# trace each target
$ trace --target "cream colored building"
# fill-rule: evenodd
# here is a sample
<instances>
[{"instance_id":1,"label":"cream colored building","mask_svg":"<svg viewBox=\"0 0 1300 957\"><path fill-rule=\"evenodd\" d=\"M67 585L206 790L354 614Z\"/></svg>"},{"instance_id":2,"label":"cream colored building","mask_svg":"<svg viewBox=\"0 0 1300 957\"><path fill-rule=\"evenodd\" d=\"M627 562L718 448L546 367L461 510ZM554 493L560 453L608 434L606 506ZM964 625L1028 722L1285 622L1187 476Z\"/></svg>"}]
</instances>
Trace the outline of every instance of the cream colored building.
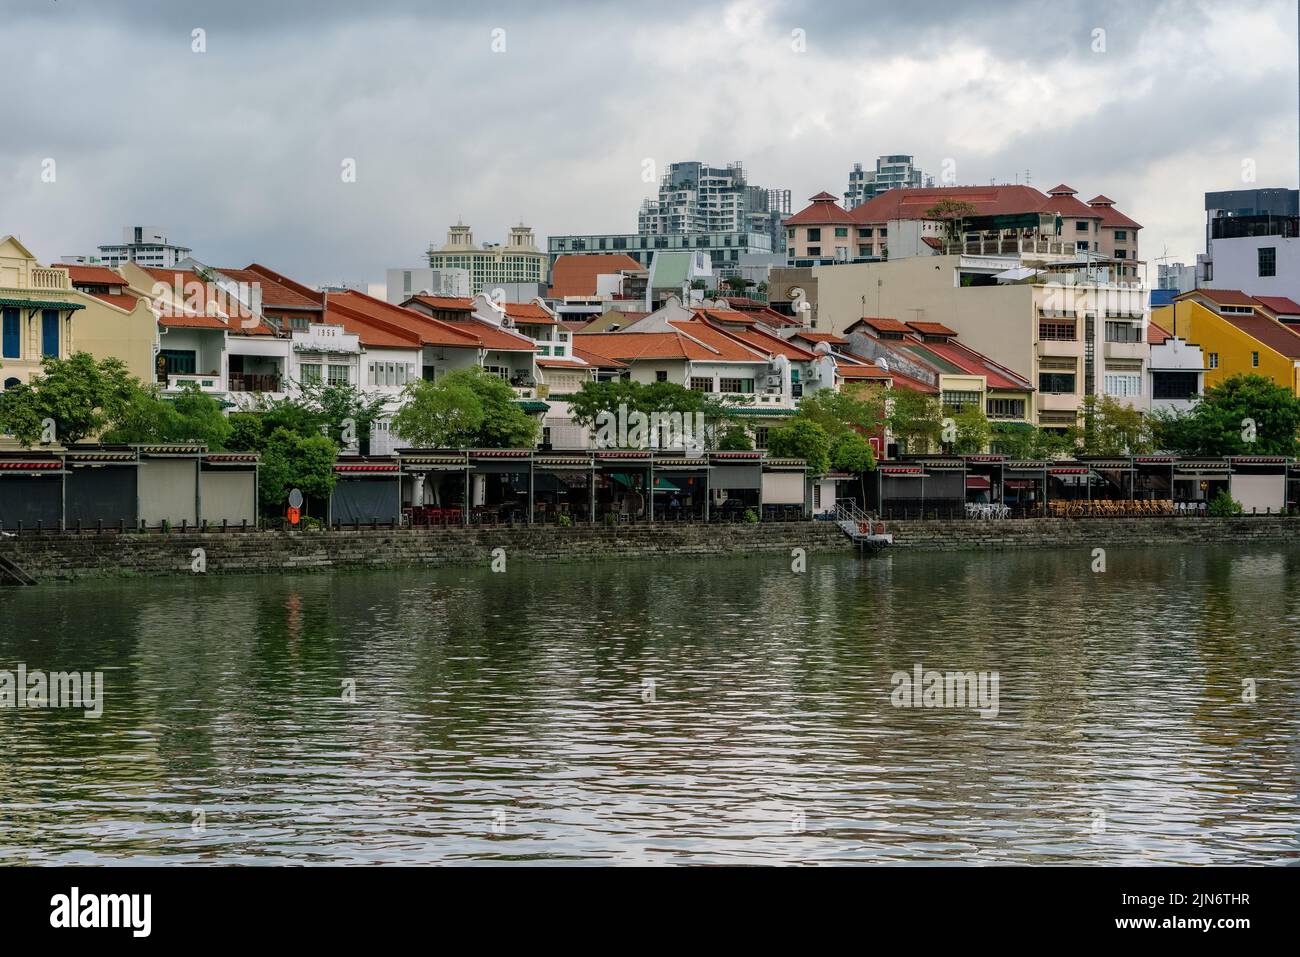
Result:
<instances>
[{"instance_id":1,"label":"cream colored building","mask_svg":"<svg viewBox=\"0 0 1300 957\"><path fill-rule=\"evenodd\" d=\"M471 226L459 222L449 229L446 243L440 248L430 247L427 254L430 268L435 270L456 269L468 270L470 279L470 295L486 291L490 293L494 285L504 285L546 282L548 256L537 247L533 230L522 224L511 228L505 244L489 244L475 246Z\"/></svg>"},{"instance_id":2,"label":"cream colored building","mask_svg":"<svg viewBox=\"0 0 1300 957\"><path fill-rule=\"evenodd\" d=\"M1027 378L1035 388L1031 421L1046 428L1064 428L1075 424L1086 394L1109 395L1142 411L1150 407L1145 384L1149 354L1145 331L1149 316L1146 288L1138 283L1117 282L1107 268L1080 265L1070 257L1033 260L1011 256L944 255L908 258L894 261L814 267L818 330L839 333L862 317L889 317L905 322L939 322L958 332L961 342Z\"/></svg>"}]
</instances>

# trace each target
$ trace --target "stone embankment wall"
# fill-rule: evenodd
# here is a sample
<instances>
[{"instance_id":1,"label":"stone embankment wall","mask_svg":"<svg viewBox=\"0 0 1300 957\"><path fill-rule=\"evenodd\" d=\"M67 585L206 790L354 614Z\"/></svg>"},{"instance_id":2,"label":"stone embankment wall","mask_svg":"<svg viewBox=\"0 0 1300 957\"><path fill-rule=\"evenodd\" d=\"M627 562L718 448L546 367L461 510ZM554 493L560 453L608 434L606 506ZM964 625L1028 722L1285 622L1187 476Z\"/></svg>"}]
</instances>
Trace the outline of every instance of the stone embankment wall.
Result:
<instances>
[{"instance_id":1,"label":"stone embankment wall","mask_svg":"<svg viewBox=\"0 0 1300 957\"><path fill-rule=\"evenodd\" d=\"M888 531L894 535L894 547L924 549L981 549L1098 546L1154 546L1170 544L1197 544L1208 545L1260 543L1300 542L1300 517L1252 517L1233 518L1170 517L1001 520L965 520L901 521L888 524Z\"/></svg>"},{"instance_id":2,"label":"stone embankment wall","mask_svg":"<svg viewBox=\"0 0 1300 957\"><path fill-rule=\"evenodd\" d=\"M30 535L0 539L0 557L7 558L39 581L114 576L191 574L195 549L201 549L208 574L261 573L328 568L359 568L488 564L496 547L505 548L508 559L556 562L602 561L611 559L770 555L801 547L810 552L853 549L849 540L833 522L806 522L708 525L680 524L557 527L388 529L317 532L259 532L140 534L95 533Z\"/></svg>"}]
</instances>

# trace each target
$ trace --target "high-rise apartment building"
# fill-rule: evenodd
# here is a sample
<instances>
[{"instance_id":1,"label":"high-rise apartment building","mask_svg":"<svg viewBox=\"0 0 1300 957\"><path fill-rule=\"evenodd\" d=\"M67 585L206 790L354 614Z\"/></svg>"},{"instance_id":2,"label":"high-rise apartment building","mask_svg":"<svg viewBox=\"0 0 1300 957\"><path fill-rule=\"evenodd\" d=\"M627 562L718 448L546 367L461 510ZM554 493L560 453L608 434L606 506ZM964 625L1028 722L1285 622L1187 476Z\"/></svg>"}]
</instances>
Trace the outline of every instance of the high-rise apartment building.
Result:
<instances>
[{"instance_id":1,"label":"high-rise apartment building","mask_svg":"<svg viewBox=\"0 0 1300 957\"><path fill-rule=\"evenodd\" d=\"M783 252L785 240L784 220L791 212L790 190L786 189L769 189L749 184L741 162L735 162L723 167L710 167L698 161L671 163L661 180L657 199L644 199L638 218L638 233L644 237L694 233L762 233L771 237L773 252Z\"/></svg>"},{"instance_id":2,"label":"high-rise apartment building","mask_svg":"<svg viewBox=\"0 0 1300 957\"><path fill-rule=\"evenodd\" d=\"M892 154L879 156L876 160L874 170L864 170L862 163L855 163L849 175L848 188L844 194L844 208L850 210L890 188L919 188L933 185L933 177L927 176L918 168L914 167L914 157L910 155Z\"/></svg>"},{"instance_id":3,"label":"high-rise apartment building","mask_svg":"<svg viewBox=\"0 0 1300 957\"><path fill-rule=\"evenodd\" d=\"M131 261L145 268L172 268L190 256L192 249L171 242L162 227L136 226L123 227L123 239L122 243L100 245L98 262L111 268ZM63 257L67 259L82 257Z\"/></svg>"}]
</instances>

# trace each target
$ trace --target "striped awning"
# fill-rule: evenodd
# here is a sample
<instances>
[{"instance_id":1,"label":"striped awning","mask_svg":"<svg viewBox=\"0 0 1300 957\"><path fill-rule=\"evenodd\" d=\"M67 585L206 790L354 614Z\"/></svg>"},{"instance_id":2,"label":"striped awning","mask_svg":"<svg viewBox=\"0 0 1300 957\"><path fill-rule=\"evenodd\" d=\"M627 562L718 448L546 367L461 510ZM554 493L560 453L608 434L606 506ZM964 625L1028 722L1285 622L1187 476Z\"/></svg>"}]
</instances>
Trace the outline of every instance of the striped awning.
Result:
<instances>
[{"instance_id":1,"label":"striped awning","mask_svg":"<svg viewBox=\"0 0 1300 957\"><path fill-rule=\"evenodd\" d=\"M84 309L84 305L80 303L51 300L43 300L6 297L0 297L0 306L36 309L48 309L68 311L74 311Z\"/></svg>"}]
</instances>

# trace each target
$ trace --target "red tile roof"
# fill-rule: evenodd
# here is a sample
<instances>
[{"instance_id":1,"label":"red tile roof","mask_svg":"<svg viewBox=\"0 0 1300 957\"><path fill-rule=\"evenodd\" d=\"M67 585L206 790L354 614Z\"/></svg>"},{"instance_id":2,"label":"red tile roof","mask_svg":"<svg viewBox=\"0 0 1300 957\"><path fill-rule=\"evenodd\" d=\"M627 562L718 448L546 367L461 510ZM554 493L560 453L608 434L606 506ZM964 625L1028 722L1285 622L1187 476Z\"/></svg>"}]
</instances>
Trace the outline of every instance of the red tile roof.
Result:
<instances>
[{"instance_id":1,"label":"red tile roof","mask_svg":"<svg viewBox=\"0 0 1300 957\"><path fill-rule=\"evenodd\" d=\"M447 311L471 312L473 308L473 299L468 297L454 297L423 295L416 295L407 300L408 302L414 300L435 309Z\"/></svg>"},{"instance_id":2,"label":"red tile roof","mask_svg":"<svg viewBox=\"0 0 1300 957\"><path fill-rule=\"evenodd\" d=\"M943 343L929 342L915 344L914 349L931 354L962 370L967 374L985 376L987 388L1014 391L1033 391L1032 383L1001 364L957 341L951 340Z\"/></svg>"},{"instance_id":3,"label":"red tile roof","mask_svg":"<svg viewBox=\"0 0 1300 957\"><path fill-rule=\"evenodd\" d=\"M469 324L442 322L417 311L397 306L356 291L329 293L326 299L328 312L338 315L350 315L353 319L410 343L445 346L456 348L483 348L483 338L477 334L486 325L476 322ZM509 333L505 333L512 341L523 342L522 337ZM530 345L526 351L533 351Z\"/></svg>"},{"instance_id":4,"label":"red tile roof","mask_svg":"<svg viewBox=\"0 0 1300 957\"><path fill-rule=\"evenodd\" d=\"M94 297L106 303L129 312L134 310L139 298L131 294L115 293L91 293Z\"/></svg>"},{"instance_id":5,"label":"red tile roof","mask_svg":"<svg viewBox=\"0 0 1300 957\"><path fill-rule=\"evenodd\" d=\"M1152 345L1163 344L1167 339L1172 338L1171 334L1153 321L1148 322L1146 339L1147 343Z\"/></svg>"},{"instance_id":6,"label":"red tile roof","mask_svg":"<svg viewBox=\"0 0 1300 957\"><path fill-rule=\"evenodd\" d=\"M324 312L323 323L340 326L346 331L357 335L361 344L369 348L375 347L417 349L422 345L418 334L364 315L332 301Z\"/></svg>"},{"instance_id":7,"label":"red tile roof","mask_svg":"<svg viewBox=\"0 0 1300 957\"><path fill-rule=\"evenodd\" d=\"M555 298L562 298L566 296L594 296L597 292L597 276L644 268L636 260L624 254L596 255L562 255L557 257L552 267L551 283L549 295Z\"/></svg>"},{"instance_id":8,"label":"red tile roof","mask_svg":"<svg viewBox=\"0 0 1300 957\"><path fill-rule=\"evenodd\" d=\"M1089 206L1113 206L1115 201L1102 194L1100 194L1087 202Z\"/></svg>"},{"instance_id":9,"label":"red tile roof","mask_svg":"<svg viewBox=\"0 0 1300 957\"><path fill-rule=\"evenodd\" d=\"M556 368L578 370L588 369L591 366L579 357L576 357L572 359L563 357L540 357L535 360L537 365L544 368Z\"/></svg>"},{"instance_id":10,"label":"red tile roof","mask_svg":"<svg viewBox=\"0 0 1300 957\"><path fill-rule=\"evenodd\" d=\"M878 332L892 332L907 333L911 331L907 324L898 320L887 317L864 317L857 321L867 325ZM849 328L858 323L854 322Z\"/></svg>"},{"instance_id":11,"label":"red tile roof","mask_svg":"<svg viewBox=\"0 0 1300 957\"><path fill-rule=\"evenodd\" d=\"M1223 319L1258 341L1284 356L1291 359L1300 359L1300 335L1287 325L1257 313L1252 315L1222 315Z\"/></svg>"},{"instance_id":12,"label":"red tile roof","mask_svg":"<svg viewBox=\"0 0 1300 957\"><path fill-rule=\"evenodd\" d=\"M693 319L688 321L671 322L671 324L701 344L712 353L703 357L721 361L764 361L768 354L756 351L754 347L741 343L728 333L702 320Z\"/></svg>"},{"instance_id":13,"label":"red tile roof","mask_svg":"<svg viewBox=\"0 0 1300 957\"><path fill-rule=\"evenodd\" d=\"M850 224L854 222L853 216L836 202L836 197L822 191L809 199L810 205L784 221L785 226L833 224Z\"/></svg>"},{"instance_id":14,"label":"red tile roof","mask_svg":"<svg viewBox=\"0 0 1300 957\"><path fill-rule=\"evenodd\" d=\"M888 374L893 381L893 387L926 394L936 395L940 392L939 388L896 371L892 371Z\"/></svg>"},{"instance_id":15,"label":"red tile roof","mask_svg":"<svg viewBox=\"0 0 1300 957\"><path fill-rule=\"evenodd\" d=\"M225 330L230 328L224 320L216 316L193 313L175 314L169 314L165 311L157 317L159 324L170 328L203 328Z\"/></svg>"},{"instance_id":16,"label":"red tile roof","mask_svg":"<svg viewBox=\"0 0 1300 957\"><path fill-rule=\"evenodd\" d=\"M815 342L826 342L841 345L846 345L848 340L841 336L830 332L810 331L805 332L801 331L794 334L793 338L801 338L808 341Z\"/></svg>"},{"instance_id":17,"label":"red tile roof","mask_svg":"<svg viewBox=\"0 0 1300 957\"><path fill-rule=\"evenodd\" d=\"M1219 305L1246 306L1253 307L1257 305L1255 299L1241 290L1209 288L1198 288L1176 296L1174 300L1181 300L1189 297L1202 296Z\"/></svg>"},{"instance_id":18,"label":"red tile roof","mask_svg":"<svg viewBox=\"0 0 1300 957\"><path fill-rule=\"evenodd\" d=\"M1300 315L1300 304L1287 297L1279 296L1255 296L1254 299L1272 313L1278 315Z\"/></svg>"},{"instance_id":19,"label":"red tile roof","mask_svg":"<svg viewBox=\"0 0 1300 957\"><path fill-rule=\"evenodd\" d=\"M1077 191L1065 184L1059 184L1046 192L1049 196L1062 195L1076 195Z\"/></svg>"},{"instance_id":20,"label":"red tile roof","mask_svg":"<svg viewBox=\"0 0 1300 957\"><path fill-rule=\"evenodd\" d=\"M124 286L128 283L123 277L107 267L94 265L60 264L54 264L54 268L64 269L68 272L71 283L75 286L81 285L108 286Z\"/></svg>"},{"instance_id":21,"label":"red tile roof","mask_svg":"<svg viewBox=\"0 0 1300 957\"><path fill-rule=\"evenodd\" d=\"M789 359L803 361L814 361L819 357L811 351L798 346L792 342L766 331L758 325L739 328L734 327L724 330L730 335L743 343L768 355L784 355Z\"/></svg>"},{"instance_id":22,"label":"red tile roof","mask_svg":"<svg viewBox=\"0 0 1300 957\"><path fill-rule=\"evenodd\" d=\"M628 364L609 356L602 356L575 345L573 350L574 355L591 365L606 368L626 368Z\"/></svg>"},{"instance_id":23,"label":"red tile roof","mask_svg":"<svg viewBox=\"0 0 1300 957\"><path fill-rule=\"evenodd\" d=\"M839 362L836 365L836 374L843 378L860 379L878 379L882 380L892 378L893 374L873 365L863 365Z\"/></svg>"},{"instance_id":24,"label":"red tile roof","mask_svg":"<svg viewBox=\"0 0 1300 957\"><path fill-rule=\"evenodd\" d=\"M513 303L507 302L501 304L507 316L519 323L535 325L555 325L557 321L553 315L543 306L535 302L521 303Z\"/></svg>"},{"instance_id":25,"label":"red tile roof","mask_svg":"<svg viewBox=\"0 0 1300 957\"><path fill-rule=\"evenodd\" d=\"M322 310L324 294L318 293L258 264L252 264L244 269L214 268L223 275L238 283L256 284L260 288L263 308L268 307L313 310Z\"/></svg>"},{"instance_id":26,"label":"red tile roof","mask_svg":"<svg viewBox=\"0 0 1300 957\"><path fill-rule=\"evenodd\" d=\"M923 219L925 211L943 200L966 202L973 206L979 216L1005 215L1031 213L1046 213L1083 218L1100 218L1105 225L1121 225L1140 230L1141 226L1109 206L1091 207L1080 202L1069 187L1062 184L1056 188L1057 195L1046 195L1031 187L1022 185L980 186L962 186L889 189L855 208L849 213L854 222L864 224L883 224L892 219Z\"/></svg>"},{"instance_id":27,"label":"red tile roof","mask_svg":"<svg viewBox=\"0 0 1300 957\"><path fill-rule=\"evenodd\" d=\"M924 322L912 321L905 324L912 330L923 335L936 336L956 336L957 332L942 324L937 322Z\"/></svg>"},{"instance_id":28,"label":"red tile roof","mask_svg":"<svg viewBox=\"0 0 1300 957\"><path fill-rule=\"evenodd\" d=\"M708 357L707 350L677 334L668 332L617 332L613 333L579 333L574 336L575 348L598 356L630 361L641 359L679 359ZM693 354L688 354L688 347Z\"/></svg>"}]
</instances>

